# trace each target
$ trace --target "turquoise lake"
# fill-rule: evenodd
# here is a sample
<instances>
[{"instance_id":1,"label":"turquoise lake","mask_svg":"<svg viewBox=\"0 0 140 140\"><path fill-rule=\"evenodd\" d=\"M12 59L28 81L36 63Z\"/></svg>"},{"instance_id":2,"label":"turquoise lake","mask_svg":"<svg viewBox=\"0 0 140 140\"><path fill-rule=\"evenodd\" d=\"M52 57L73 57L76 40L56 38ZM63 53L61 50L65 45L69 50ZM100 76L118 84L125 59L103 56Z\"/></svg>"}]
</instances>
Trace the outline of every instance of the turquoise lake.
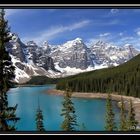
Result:
<instances>
[{"instance_id":1,"label":"turquoise lake","mask_svg":"<svg viewBox=\"0 0 140 140\"><path fill-rule=\"evenodd\" d=\"M60 116L62 107L61 102L63 101L63 97L62 96L50 95L45 93L46 90L54 88L54 85L44 85L46 86L25 87L21 87L13 88L9 90L8 95L9 106L14 106L12 105L18 104L17 110L16 112L18 117L20 117L20 121L16 124L18 132L19 131L36 131L35 117L37 108L38 106L38 97L40 101L40 106L43 112L44 118L44 125L46 130L49 131L61 131L60 127L63 120L63 116ZM105 122L106 100L102 99L90 99L76 98L72 98L73 104L74 102L77 117L77 121L79 125L79 130L83 129L81 127L82 123L84 123L85 127L85 131L104 131ZM113 102L113 106L116 118L116 122L118 122L119 118L119 109L116 104L116 102Z\"/></svg>"}]
</instances>

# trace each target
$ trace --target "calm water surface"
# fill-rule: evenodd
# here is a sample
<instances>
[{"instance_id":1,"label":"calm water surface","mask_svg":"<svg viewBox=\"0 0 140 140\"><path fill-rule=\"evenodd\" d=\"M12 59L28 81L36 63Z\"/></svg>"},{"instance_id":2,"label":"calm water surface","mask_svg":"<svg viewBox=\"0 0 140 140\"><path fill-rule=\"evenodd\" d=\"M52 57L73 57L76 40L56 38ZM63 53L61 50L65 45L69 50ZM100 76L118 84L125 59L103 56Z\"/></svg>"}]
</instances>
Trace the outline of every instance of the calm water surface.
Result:
<instances>
[{"instance_id":1,"label":"calm water surface","mask_svg":"<svg viewBox=\"0 0 140 140\"><path fill-rule=\"evenodd\" d=\"M21 118L21 119L17 124L17 130L20 131L32 131L36 130L35 118L36 110L38 106L38 97L40 101L40 105L43 112L44 118L44 123L46 130L53 131L61 131L60 127L63 120L63 116L60 116L62 107L61 103L63 99L63 97L62 96L50 95L43 92L47 90L47 89L51 89L54 88L54 85L44 85L46 86L26 87L21 87L13 88L9 90L8 99L10 107L11 106L16 104L17 102L18 106L17 111L17 116ZM80 126L78 129L82 129L80 124L84 123L85 126L87 131L104 131L105 119L105 107L106 101L102 99L90 99L74 98L72 99L75 105L76 113L77 117L77 121ZM113 102L115 115L116 115L116 122L118 122L119 114L119 108L117 107L115 102Z\"/></svg>"}]
</instances>

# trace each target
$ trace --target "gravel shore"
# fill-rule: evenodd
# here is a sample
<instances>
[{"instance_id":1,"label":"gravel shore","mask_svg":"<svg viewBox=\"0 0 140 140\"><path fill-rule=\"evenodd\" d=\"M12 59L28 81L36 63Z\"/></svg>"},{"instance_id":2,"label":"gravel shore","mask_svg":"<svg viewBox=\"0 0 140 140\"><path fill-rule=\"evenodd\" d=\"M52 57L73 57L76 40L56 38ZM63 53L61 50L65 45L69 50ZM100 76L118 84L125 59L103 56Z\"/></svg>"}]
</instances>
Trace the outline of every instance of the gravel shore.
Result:
<instances>
[{"instance_id":1,"label":"gravel shore","mask_svg":"<svg viewBox=\"0 0 140 140\"><path fill-rule=\"evenodd\" d=\"M126 108L127 109L128 109L129 101L131 98L135 111L136 115L136 119L139 123L140 126L140 98L137 98L129 96L122 96L124 100ZM107 94L103 93L85 93L77 92L73 92L72 97L83 98L88 98L101 99L105 99L107 98ZM61 96L63 96L64 91L53 89L45 91L45 93L50 94ZM118 101L118 106L119 104L119 103L121 99L121 95L117 95L116 93L112 93L112 100Z\"/></svg>"}]
</instances>

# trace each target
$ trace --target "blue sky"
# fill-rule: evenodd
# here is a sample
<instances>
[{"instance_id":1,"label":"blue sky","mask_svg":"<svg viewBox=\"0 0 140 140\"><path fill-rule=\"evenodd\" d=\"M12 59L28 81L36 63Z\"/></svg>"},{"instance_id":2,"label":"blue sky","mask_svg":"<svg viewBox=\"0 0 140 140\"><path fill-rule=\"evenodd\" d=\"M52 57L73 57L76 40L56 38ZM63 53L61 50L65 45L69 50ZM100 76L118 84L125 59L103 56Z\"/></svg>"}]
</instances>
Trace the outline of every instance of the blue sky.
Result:
<instances>
[{"instance_id":1,"label":"blue sky","mask_svg":"<svg viewBox=\"0 0 140 140\"><path fill-rule=\"evenodd\" d=\"M69 40L72 40L78 37L82 38L86 44L90 45L100 39L115 45L123 46L124 44L129 43L133 45L140 50L140 9L6 9L6 18L8 19L10 27L12 32L17 33L23 42L26 42L30 40L34 40L37 44L41 44L45 41L48 41L49 44L62 44Z\"/></svg>"}]
</instances>

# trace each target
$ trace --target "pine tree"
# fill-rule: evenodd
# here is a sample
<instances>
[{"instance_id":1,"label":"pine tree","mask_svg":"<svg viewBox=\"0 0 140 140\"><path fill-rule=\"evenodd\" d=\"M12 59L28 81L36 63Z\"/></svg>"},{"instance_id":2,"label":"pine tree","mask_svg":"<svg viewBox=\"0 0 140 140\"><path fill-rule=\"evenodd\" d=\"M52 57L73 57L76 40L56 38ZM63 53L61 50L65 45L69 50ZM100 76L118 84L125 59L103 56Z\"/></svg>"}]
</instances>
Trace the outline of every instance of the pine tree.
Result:
<instances>
[{"instance_id":1,"label":"pine tree","mask_svg":"<svg viewBox=\"0 0 140 140\"><path fill-rule=\"evenodd\" d=\"M120 131L127 131L128 129L127 124L127 120L125 110L125 106L123 98L121 96L121 101L120 114Z\"/></svg>"},{"instance_id":2,"label":"pine tree","mask_svg":"<svg viewBox=\"0 0 140 140\"><path fill-rule=\"evenodd\" d=\"M38 100L38 107L36 115L36 125L37 131L45 131L44 125L43 122L43 114L41 108L40 110L39 98Z\"/></svg>"},{"instance_id":3,"label":"pine tree","mask_svg":"<svg viewBox=\"0 0 140 140\"><path fill-rule=\"evenodd\" d=\"M16 104L15 107L9 107L8 105L7 92L12 85L13 84L12 81L13 80L15 76L14 73L14 69L15 69L13 65L12 66L11 58L6 50L6 45L11 39L10 34L9 36L10 30L8 27L8 21L5 20L4 15L5 17L5 12L3 8L1 11L0 9L0 131L9 131L16 130L15 126L16 122L20 119L19 118L15 116L17 115L15 114L17 106Z\"/></svg>"},{"instance_id":4,"label":"pine tree","mask_svg":"<svg viewBox=\"0 0 140 140\"><path fill-rule=\"evenodd\" d=\"M77 123L76 118L74 105L72 101L71 100L71 96L72 94L68 87L67 87L65 92L64 95L64 101L62 103L63 107L61 116L64 116L64 121L62 123L61 128L65 131L74 131L77 129L74 127L78 126Z\"/></svg>"},{"instance_id":5,"label":"pine tree","mask_svg":"<svg viewBox=\"0 0 140 140\"><path fill-rule=\"evenodd\" d=\"M116 124L115 121L115 116L113 112L112 103L112 98L110 93L108 93L108 97L106 103L106 124L105 129L108 131L113 131L117 130Z\"/></svg>"},{"instance_id":6,"label":"pine tree","mask_svg":"<svg viewBox=\"0 0 140 140\"><path fill-rule=\"evenodd\" d=\"M128 130L131 131L135 131L138 124L138 123L135 118L135 112L132 102L131 98L129 102L129 106L128 119Z\"/></svg>"}]
</instances>

